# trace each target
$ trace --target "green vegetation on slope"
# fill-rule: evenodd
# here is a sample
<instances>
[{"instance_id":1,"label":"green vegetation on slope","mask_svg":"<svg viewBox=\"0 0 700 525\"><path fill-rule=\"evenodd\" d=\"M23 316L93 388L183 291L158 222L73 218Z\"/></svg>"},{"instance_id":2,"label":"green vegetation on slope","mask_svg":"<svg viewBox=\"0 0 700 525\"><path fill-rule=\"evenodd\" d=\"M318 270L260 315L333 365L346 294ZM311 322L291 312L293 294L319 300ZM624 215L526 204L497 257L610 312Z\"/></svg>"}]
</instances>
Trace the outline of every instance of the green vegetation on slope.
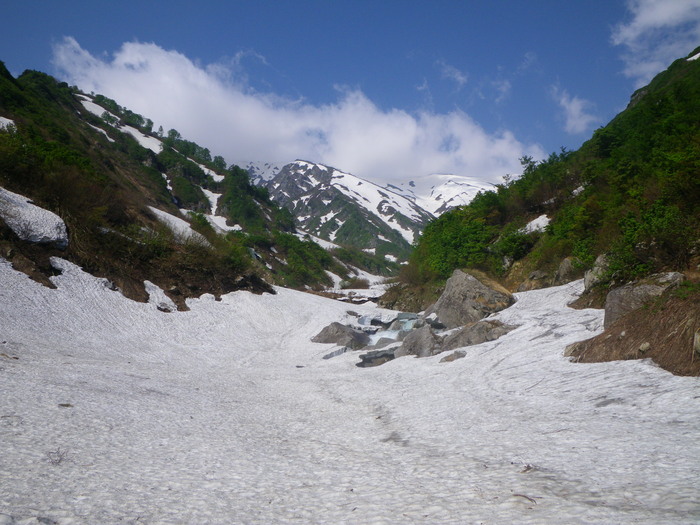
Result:
<instances>
[{"instance_id":1,"label":"green vegetation on slope","mask_svg":"<svg viewBox=\"0 0 700 525\"><path fill-rule=\"evenodd\" d=\"M350 272L339 258L367 270L377 262L350 248L332 256L312 241L296 238L292 213L271 202L267 189L252 185L246 171L235 165L227 167L223 157L212 157L209 150L181 137L176 130L152 132L153 122L98 94L91 99L106 110L100 117L84 109L78 98L79 91L40 72L28 71L15 80L0 62L0 115L15 120L16 126L0 131L0 186L32 198L35 203L60 215L69 227L70 243L66 251L25 245L0 221L0 243L5 253L23 253L49 272L48 255L60 255L96 274L109 277L132 296L144 299L143 280L147 279L184 297L205 292L221 293L239 286L241 276L252 272L287 286L319 288L333 283L325 271L332 271L344 279ZM193 229L203 235L207 242L180 239L154 216L147 206L154 206L178 216L178 208L189 210L188 219ZM126 124L161 140L164 148L157 154L141 146L131 135L118 129ZM239 225L243 230L221 235L209 223L204 213L226 215L229 226ZM222 195L213 211L204 189ZM205 170L210 169L220 176L215 179Z\"/></svg>"},{"instance_id":2,"label":"green vegetation on slope","mask_svg":"<svg viewBox=\"0 0 700 525\"><path fill-rule=\"evenodd\" d=\"M700 62L678 59L645 88L635 93L628 108L600 130L576 152L562 151L539 163L527 158L521 159L524 170L522 176L479 195L467 206L449 211L430 224L418 242L409 267L403 271L403 280L421 283L444 279L457 267L475 267L503 277L508 273L513 262L522 259L527 268L554 268L564 257L573 256L581 268L590 267L598 254L607 253L610 263L607 280L622 282L662 269L684 269L697 247L700 224ZM521 228L541 214L547 214L552 221L542 233L525 233Z\"/></svg>"}]
</instances>

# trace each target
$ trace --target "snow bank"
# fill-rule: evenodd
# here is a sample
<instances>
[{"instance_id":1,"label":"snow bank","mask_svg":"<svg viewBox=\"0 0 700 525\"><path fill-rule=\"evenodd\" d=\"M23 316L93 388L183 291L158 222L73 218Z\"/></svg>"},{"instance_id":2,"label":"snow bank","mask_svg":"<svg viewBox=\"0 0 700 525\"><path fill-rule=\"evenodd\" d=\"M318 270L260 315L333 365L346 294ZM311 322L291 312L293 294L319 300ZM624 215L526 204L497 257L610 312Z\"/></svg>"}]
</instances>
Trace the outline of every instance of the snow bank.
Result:
<instances>
[{"instance_id":1,"label":"snow bank","mask_svg":"<svg viewBox=\"0 0 700 525\"><path fill-rule=\"evenodd\" d=\"M136 139L141 146L152 151L157 154L161 152L162 146L162 141L154 137L146 135L137 129L131 126L126 125L124 126L115 126L116 129L129 134ZM101 106L92 101L92 99L83 95L78 95L78 99L86 110L95 115L100 117L106 113L116 120L120 118L106 110Z\"/></svg>"},{"instance_id":2,"label":"snow bank","mask_svg":"<svg viewBox=\"0 0 700 525\"><path fill-rule=\"evenodd\" d=\"M149 205L149 208L163 224L167 225L173 232L177 236L184 240L192 239L207 244L209 244L205 237L193 230L188 222L183 219Z\"/></svg>"},{"instance_id":3,"label":"snow bank","mask_svg":"<svg viewBox=\"0 0 700 525\"><path fill-rule=\"evenodd\" d=\"M159 139L144 134L137 129L133 127L125 125L126 126L117 127L119 130L127 133L134 137L141 146L147 149L149 149L156 154L160 153L162 149L162 143Z\"/></svg>"},{"instance_id":4,"label":"snow bank","mask_svg":"<svg viewBox=\"0 0 700 525\"><path fill-rule=\"evenodd\" d=\"M0 130L11 127L11 126L15 126L14 120L0 116Z\"/></svg>"},{"instance_id":5,"label":"snow bank","mask_svg":"<svg viewBox=\"0 0 700 525\"><path fill-rule=\"evenodd\" d=\"M0 216L15 234L22 240L35 243L50 243L62 248L67 247L69 241L65 223L58 215L35 205L24 196L0 188Z\"/></svg>"},{"instance_id":6,"label":"snow bank","mask_svg":"<svg viewBox=\"0 0 700 525\"><path fill-rule=\"evenodd\" d=\"M78 99L86 110L95 115L101 118L103 114L106 113L115 119L118 119L118 117L101 106L93 102L91 98L83 95L78 95Z\"/></svg>"},{"instance_id":7,"label":"snow bank","mask_svg":"<svg viewBox=\"0 0 700 525\"><path fill-rule=\"evenodd\" d=\"M106 137L109 142L115 142L107 133L106 131L101 128L98 127L91 124L87 124L96 131L102 134Z\"/></svg>"},{"instance_id":8,"label":"snow bank","mask_svg":"<svg viewBox=\"0 0 700 525\"><path fill-rule=\"evenodd\" d=\"M41 287L0 259L0 443L0 513L18 520L39 517L67 524L114 523L360 523L683 524L697 523L700 513L697 487L700 471L700 385L697 378L675 377L647 362L632 361L586 365L571 363L561 355L567 344L601 332L601 310L573 310L564 306L582 290L582 283L518 294L516 304L496 317L520 327L498 340L466 348L464 359L440 364L441 356L422 359L403 357L376 368L357 369L357 351L322 360L335 347L308 341L330 322L354 320L343 303L278 287L276 295L235 292L216 301L210 296L188 301L189 311L165 313L148 304L132 302L68 262L53 260L63 274L52 278L57 290ZM351 306L358 315L381 315L381 310L367 304Z\"/></svg>"},{"instance_id":9,"label":"snow bank","mask_svg":"<svg viewBox=\"0 0 700 525\"><path fill-rule=\"evenodd\" d=\"M340 247L339 245L308 233L303 231L299 231L293 235L303 241L306 240L307 236L314 242L325 249L330 250L335 249Z\"/></svg>"},{"instance_id":10,"label":"snow bank","mask_svg":"<svg viewBox=\"0 0 700 525\"><path fill-rule=\"evenodd\" d=\"M542 215L531 221L524 227L520 231L524 233L528 233L539 232L543 231L550 222L550 220L546 215Z\"/></svg>"}]
</instances>

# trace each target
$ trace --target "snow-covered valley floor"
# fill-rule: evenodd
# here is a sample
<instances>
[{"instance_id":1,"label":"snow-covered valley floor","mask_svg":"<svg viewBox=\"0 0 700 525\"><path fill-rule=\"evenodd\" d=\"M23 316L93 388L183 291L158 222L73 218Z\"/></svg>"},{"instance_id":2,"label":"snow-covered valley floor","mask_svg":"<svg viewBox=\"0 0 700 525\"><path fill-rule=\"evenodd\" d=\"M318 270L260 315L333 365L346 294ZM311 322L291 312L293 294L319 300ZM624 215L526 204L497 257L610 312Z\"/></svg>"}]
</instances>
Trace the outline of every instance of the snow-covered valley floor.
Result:
<instances>
[{"instance_id":1,"label":"snow-covered valley floor","mask_svg":"<svg viewBox=\"0 0 700 525\"><path fill-rule=\"evenodd\" d=\"M36 523L39 516L62 524L161 523L369 523L552 523L659 524L700 522L700 380L674 376L648 363L635 361L588 365L570 363L562 354L566 344L600 333L603 312L565 307L580 289L580 283L519 294L517 303L495 317L521 327L496 341L467 348L467 357L450 363L404 357L375 368L357 369L357 352L322 360L333 347L309 342L327 323L347 319L346 309L370 314L375 307L350 305L280 288L277 295L229 294L218 302L207 296L189 302L189 312L163 313L152 304L134 303L63 260L54 291L35 283L0 259L0 523Z\"/></svg>"}]
</instances>

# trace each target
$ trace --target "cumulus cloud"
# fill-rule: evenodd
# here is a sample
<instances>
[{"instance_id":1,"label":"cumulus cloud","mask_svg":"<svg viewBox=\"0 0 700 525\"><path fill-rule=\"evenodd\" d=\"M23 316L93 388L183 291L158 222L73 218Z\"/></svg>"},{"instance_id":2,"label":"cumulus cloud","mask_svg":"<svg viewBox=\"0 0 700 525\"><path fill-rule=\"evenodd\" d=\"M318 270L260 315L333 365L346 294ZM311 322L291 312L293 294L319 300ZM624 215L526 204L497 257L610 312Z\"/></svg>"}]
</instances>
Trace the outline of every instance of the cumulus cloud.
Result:
<instances>
[{"instance_id":1,"label":"cumulus cloud","mask_svg":"<svg viewBox=\"0 0 700 525\"><path fill-rule=\"evenodd\" d=\"M596 123L600 121L599 117L589 111L594 107L591 102L576 96L571 96L567 91L555 86L552 89L552 95L555 100L563 110L564 124L565 131L570 134L580 134L586 132Z\"/></svg>"},{"instance_id":2,"label":"cumulus cloud","mask_svg":"<svg viewBox=\"0 0 700 525\"><path fill-rule=\"evenodd\" d=\"M378 108L362 91L337 87L337 101L331 104L316 105L250 89L239 60L202 66L177 51L166 50L152 43L126 42L111 58L99 59L85 50L72 38L66 38L54 48L54 65L64 79L85 91L99 93L114 99L120 104L153 120L156 126L176 129L185 137L209 148L214 155L222 155L230 162L259 161L285 162L300 158L328 164L378 182L401 181L432 173L450 173L473 176L485 181L499 182L504 174L519 172L519 158L525 154L540 158L545 155L540 147L523 145L509 131L489 134L466 114L457 110L444 114Z\"/></svg>"},{"instance_id":3,"label":"cumulus cloud","mask_svg":"<svg viewBox=\"0 0 700 525\"><path fill-rule=\"evenodd\" d=\"M700 0L628 0L627 5L631 18L627 21L616 26L613 30L611 38L613 44L623 48L624 74L635 80L636 87L640 87L649 82L654 75L663 70L674 60L687 54L700 44Z\"/></svg>"}]
</instances>

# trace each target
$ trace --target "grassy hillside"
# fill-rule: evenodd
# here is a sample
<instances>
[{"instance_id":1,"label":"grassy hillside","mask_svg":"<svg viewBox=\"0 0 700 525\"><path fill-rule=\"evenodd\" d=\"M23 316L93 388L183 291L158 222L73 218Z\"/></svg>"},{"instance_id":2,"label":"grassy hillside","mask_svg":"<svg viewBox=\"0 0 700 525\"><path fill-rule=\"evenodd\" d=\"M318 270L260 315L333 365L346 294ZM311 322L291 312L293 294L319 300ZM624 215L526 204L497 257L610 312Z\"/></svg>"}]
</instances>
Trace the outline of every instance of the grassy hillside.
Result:
<instances>
[{"instance_id":1,"label":"grassy hillside","mask_svg":"<svg viewBox=\"0 0 700 525\"><path fill-rule=\"evenodd\" d=\"M683 58L676 61L644 88L634 93L628 108L592 136L578 151L561 151L540 162L523 157L523 175L477 196L469 205L445 213L426 228L402 277L404 282L423 286L446 279L456 267L478 268L500 277L515 287L533 270L554 272L564 257L573 257L575 267L582 271L591 267L597 255L607 253L610 263L605 279L608 283L622 282L664 269L686 269L698 254L700 233L700 64ZM528 222L544 214L551 220L543 231L527 232L524 228Z\"/></svg>"}]
</instances>

